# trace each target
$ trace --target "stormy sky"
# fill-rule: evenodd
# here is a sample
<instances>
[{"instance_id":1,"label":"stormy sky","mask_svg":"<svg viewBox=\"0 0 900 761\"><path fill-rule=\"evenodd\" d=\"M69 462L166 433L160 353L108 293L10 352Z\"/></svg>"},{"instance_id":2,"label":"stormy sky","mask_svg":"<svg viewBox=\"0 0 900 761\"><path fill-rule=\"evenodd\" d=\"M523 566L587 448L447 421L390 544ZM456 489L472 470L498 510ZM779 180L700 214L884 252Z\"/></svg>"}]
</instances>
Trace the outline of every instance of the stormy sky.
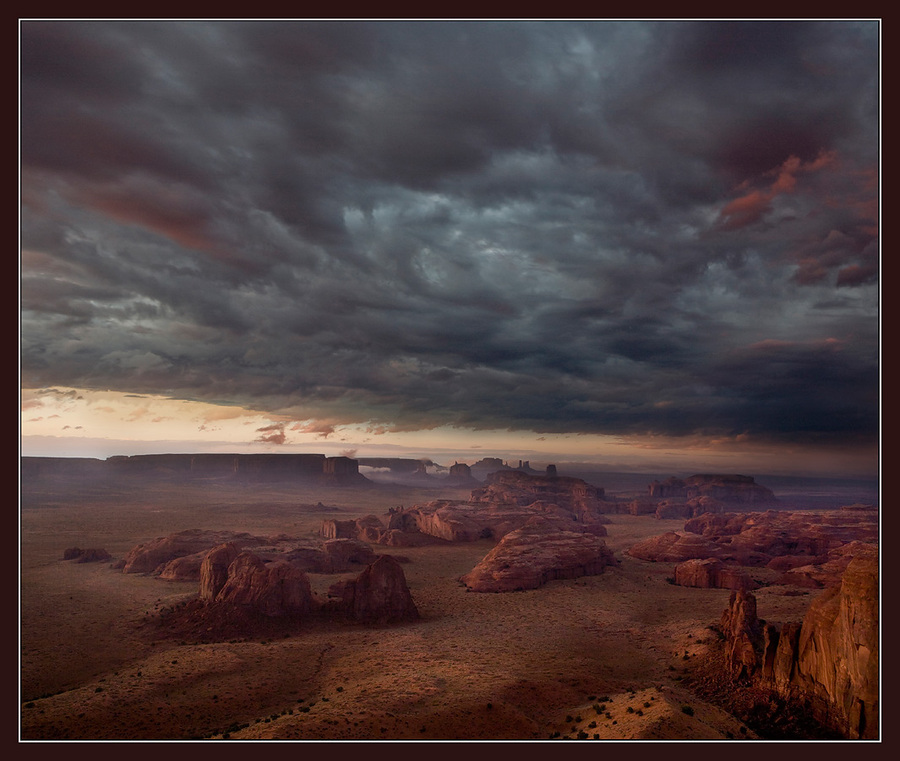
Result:
<instances>
[{"instance_id":1,"label":"stormy sky","mask_svg":"<svg viewBox=\"0 0 900 761\"><path fill-rule=\"evenodd\" d=\"M295 430L326 436L352 425L374 433L451 429L617 437L619 441L720 442L795 452L807 447L875 452L879 435L879 25L877 21L476 21L21 21L20 26L20 377L32 400L79 390L155 396L260 411L271 418L248 437L281 445Z\"/></svg>"}]
</instances>

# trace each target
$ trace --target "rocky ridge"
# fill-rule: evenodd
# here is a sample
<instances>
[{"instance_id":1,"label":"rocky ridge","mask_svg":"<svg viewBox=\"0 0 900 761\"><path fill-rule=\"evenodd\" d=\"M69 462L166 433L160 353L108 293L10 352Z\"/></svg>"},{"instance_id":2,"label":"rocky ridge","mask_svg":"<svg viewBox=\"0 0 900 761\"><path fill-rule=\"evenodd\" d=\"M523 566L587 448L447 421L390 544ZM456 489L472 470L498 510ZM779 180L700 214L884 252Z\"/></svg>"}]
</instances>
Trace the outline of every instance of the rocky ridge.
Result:
<instances>
[{"instance_id":1,"label":"rocky ridge","mask_svg":"<svg viewBox=\"0 0 900 761\"><path fill-rule=\"evenodd\" d=\"M823 591L811 604L801 623L787 623L779 628L758 618L754 594L742 590L733 592L721 620L725 665L734 679L748 681L796 704L803 704L824 724L832 727L849 739L878 739L879 691L878 561L876 557L860 556L851 560L838 583Z\"/></svg>"}]
</instances>

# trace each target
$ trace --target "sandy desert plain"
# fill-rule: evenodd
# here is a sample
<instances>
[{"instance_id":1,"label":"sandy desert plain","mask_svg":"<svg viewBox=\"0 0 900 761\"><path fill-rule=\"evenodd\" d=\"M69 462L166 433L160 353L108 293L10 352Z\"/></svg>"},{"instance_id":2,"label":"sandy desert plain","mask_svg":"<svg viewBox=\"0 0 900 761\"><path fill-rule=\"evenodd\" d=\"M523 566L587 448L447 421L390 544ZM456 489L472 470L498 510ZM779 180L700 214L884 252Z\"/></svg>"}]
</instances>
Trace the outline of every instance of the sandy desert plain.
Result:
<instances>
[{"instance_id":1,"label":"sandy desert plain","mask_svg":"<svg viewBox=\"0 0 900 761\"><path fill-rule=\"evenodd\" d=\"M495 544L491 540L421 547L374 547L376 552L400 556L420 621L378 627L311 619L289 629L212 643L183 639L159 625L159 614L197 596L199 585L114 570L111 562L79 563L62 560L66 547L105 548L117 561L137 544L186 529L229 530L317 539L323 519L346 519L443 498L467 499L470 489L381 484L362 487L141 480L102 483L49 479L21 485L20 534L20 741L69 740L190 740L423 741L591 739L614 740L742 740L760 737L753 727L703 698L692 686L717 638L714 630L729 600L729 590L684 588L670 584L673 565L631 559L624 551L639 540L682 528L684 519L660 520L651 515L609 514L607 543L620 563L599 575L551 582L536 590L497 594L469 592L457 579L475 566ZM772 585L757 590L759 616L774 622L799 621L817 590L798 591ZM313 591L322 596L338 576L310 574Z\"/></svg>"}]
</instances>

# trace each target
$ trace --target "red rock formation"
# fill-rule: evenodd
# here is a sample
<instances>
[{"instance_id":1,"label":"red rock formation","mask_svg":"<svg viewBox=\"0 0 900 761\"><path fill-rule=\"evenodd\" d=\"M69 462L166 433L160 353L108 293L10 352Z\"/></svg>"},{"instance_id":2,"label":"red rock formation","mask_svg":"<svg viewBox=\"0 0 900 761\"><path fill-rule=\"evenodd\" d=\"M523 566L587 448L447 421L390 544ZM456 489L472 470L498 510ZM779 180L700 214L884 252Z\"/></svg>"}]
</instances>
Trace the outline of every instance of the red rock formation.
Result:
<instances>
[{"instance_id":1,"label":"red rock formation","mask_svg":"<svg viewBox=\"0 0 900 761\"><path fill-rule=\"evenodd\" d=\"M214 603L223 603L251 608L267 616L275 617L308 613L316 607L307 576L304 572L287 562L276 562L268 565L252 552L241 552L228 566L227 579L214 598Z\"/></svg>"},{"instance_id":2,"label":"red rock formation","mask_svg":"<svg viewBox=\"0 0 900 761\"><path fill-rule=\"evenodd\" d=\"M718 557L721 553L718 546L702 537L693 534L682 532L669 532L637 543L627 550L627 554L638 559L654 562L681 562L692 559L701 559Z\"/></svg>"},{"instance_id":3,"label":"red rock formation","mask_svg":"<svg viewBox=\"0 0 900 761\"><path fill-rule=\"evenodd\" d=\"M676 584L681 586L703 588L718 588L736 590L742 589L746 590L753 589L759 586L741 568L728 565L715 558L691 559L678 564L674 570L674 579Z\"/></svg>"},{"instance_id":4,"label":"red rock formation","mask_svg":"<svg viewBox=\"0 0 900 761\"><path fill-rule=\"evenodd\" d=\"M736 590L731 593L728 608L724 611L721 621L721 629L725 638L725 658L727 666L735 677L740 678L753 677L757 672L761 662L759 653L762 649L762 627L757 616L756 598L752 593L741 590Z\"/></svg>"},{"instance_id":5,"label":"red rock formation","mask_svg":"<svg viewBox=\"0 0 900 761\"><path fill-rule=\"evenodd\" d=\"M200 574L203 561L208 553L202 550L201 552L173 559L158 567L155 572L160 578L169 581L194 581L200 578Z\"/></svg>"},{"instance_id":6,"label":"red rock formation","mask_svg":"<svg viewBox=\"0 0 900 761\"><path fill-rule=\"evenodd\" d=\"M875 552L878 535L878 512L864 511L833 511L817 513L803 511L785 512L771 510L763 513L706 514L687 521L684 531L698 534L719 548L718 557L744 566L765 567L785 572L781 583L810 587L819 587L836 582L852 556Z\"/></svg>"},{"instance_id":7,"label":"red rock formation","mask_svg":"<svg viewBox=\"0 0 900 761\"><path fill-rule=\"evenodd\" d=\"M245 533L211 531L196 529L180 532L135 546L122 561L123 573L158 573L166 563L174 559L206 551L222 543L232 541L244 548L265 543L266 539Z\"/></svg>"},{"instance_id":8,"label":"red rock formation","mask_svg":"<svg viewBox=\"0 0 900 761\"><path fill-rule=\"evenodd\" d=\"M648 486L650 496L656 498L670 498L687 500L702 497L710 497L718 501L751 505L765 505L777 502L773 492L768 488L755 483L752 477L737 475L700 474L684 479L671 477L662 482L655 481Z\"/></svg>"},{"instance_id":9,"label":"red rock formation","mask_svg":"<svg viewBox=\"0 0 900 761\"><path fill-rule=\"evenodd\" d=\"M237 558L239 551L237 547L232 541L219 546L210 551L205 555L200 568L200 577L199 598L205 600L214 601L228 579L228 570L232 562Z\"/></svg>"},{"instance_id":10,"label":"red rock formation","mask_svg":"<svg viewBox=\"0 0 900 761\"><path fill-rule=\"evenodd\" d=\"M879 631L878 560L870 555L860 555L849 562L839 583L828 588L813 600L801 624L787 623L778 631L772 624L762 628L756 614L756 599L751 593L734 592L722 619L726 661L735 676L751 677L757 685L768 688L786 699L802 702L826 725L838 730L849 739L876 739L878 735L879 685Z\"/></svg>"},{"instance_id":11,"label":"red rock formation","mask_svg":"<svg viewBox=\"0 0 900 761\"><path fill-rule=\"evenodd\" d=\"M553 476L533 475L514 470L494 472L487 477L485 487L473 490L469 499L469 503L512 503L522 506L529 505L538 501L555 504L581 521L588 514L601 514L604 510L604 490L577 478Z\"/></svg>"},{"instance_id":12,"label":"red rock formation","mask_svg":"<svg viewBox=\"0 0 900 761\"><path fill-rule=\"evenodd\" d=\"M329 594L338 599L338 609L357 622L382 624L418 620L419 614L408 587L402 567L396 559L389 555L382 555L362 572L356 579L338 583L329 590Z\"/></svg>"},{"instance_id":13,"label":"red rock formation","mask_svg":"<svg viewBox=\"0 0 900 761\"><path fill-rule=\"evenodd\" d=\"M523 527L507 533L488 555L471 571L459 579L473 592L503 592L538 588L550 580L575 578L602 573L605 567L616 563L613 555L602 539L588 532L566 530L567 523L537 517L532 519Z\"/></svg>"},{"instance_id":14,"label":"red rock formation","mask_svg":"<svg viewBox=\"0 0 900 761\"><path fill-rule=\"evenodd\" d=\"M111 556L106 550L101 548L83 549L75 547L73 548L68 548L64 551L63 560L75 560L79 563L100 562L110 560Z\"/></svg>"}]
</instances>

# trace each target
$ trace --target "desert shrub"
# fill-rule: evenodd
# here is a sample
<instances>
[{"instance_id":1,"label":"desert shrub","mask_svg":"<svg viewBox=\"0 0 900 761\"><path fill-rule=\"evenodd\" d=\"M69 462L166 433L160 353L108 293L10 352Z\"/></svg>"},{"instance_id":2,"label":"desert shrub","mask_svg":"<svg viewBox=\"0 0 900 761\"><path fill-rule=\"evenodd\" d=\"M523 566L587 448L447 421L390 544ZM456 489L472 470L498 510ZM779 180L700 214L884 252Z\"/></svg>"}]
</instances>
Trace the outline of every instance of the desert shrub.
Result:
<instances>
[{"instance_id":1,"label":"desert shrub","mask_svg":"<svg viewBox=\"0 0 900 761\"><path fill-rule=\"evenodd\" d=\"M643 705L644 708L648 708L651 707L651 703L649 701L645 701Z\"/></svg>"},{"instance_id":2,"label":"desert shrub","mask_svg":"<svg viewBox=\"0 0 900 761\"><path fill-rule=\"evenodd\" d=\"M634 713L634 709L632 706L628 706L626 710L627 713Z\"/></svg>"},{"instance_id":3,"label":"desert shrub","mask_svg":"<svg viewBox=\"0 0 900 761\"><path fill-rule=\"evenodd\" d=\"M579 731L577 736L579 740L583 740L588 739L588 735L585 731L581 730L583 731Z\"/></svg>"},{"instance_id":4,"label":"desert shrub","mask_svg":"<svg viewBox=\"0 0 900 761\"><path fill-rule=\"evenodd\" d=\"M685 704L681 706L681 711L685 714L689 716L694 716L694 709L689 705Z\"/></svg>"}]
</instances>

